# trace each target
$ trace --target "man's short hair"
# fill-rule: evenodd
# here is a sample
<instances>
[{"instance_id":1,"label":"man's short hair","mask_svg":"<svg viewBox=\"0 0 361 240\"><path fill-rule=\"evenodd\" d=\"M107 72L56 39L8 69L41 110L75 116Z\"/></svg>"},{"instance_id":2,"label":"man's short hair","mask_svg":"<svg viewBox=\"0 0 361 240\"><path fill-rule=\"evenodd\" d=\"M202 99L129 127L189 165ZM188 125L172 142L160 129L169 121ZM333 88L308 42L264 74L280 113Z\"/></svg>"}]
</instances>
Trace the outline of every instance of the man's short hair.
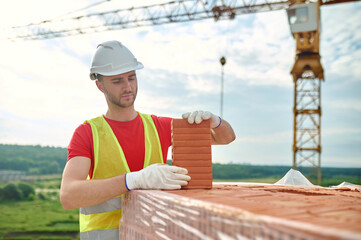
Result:
<instances>
[{"instance_id":1,"label":"man's short hair","mask_svg":"<svg viewBox=\"0 0 361 240\"><path fill-rule=\"evenodd\" d=\"M96 78L99 82L103 81L103 75L99 74L96 74Z\"/></svg>"}]
</instances>

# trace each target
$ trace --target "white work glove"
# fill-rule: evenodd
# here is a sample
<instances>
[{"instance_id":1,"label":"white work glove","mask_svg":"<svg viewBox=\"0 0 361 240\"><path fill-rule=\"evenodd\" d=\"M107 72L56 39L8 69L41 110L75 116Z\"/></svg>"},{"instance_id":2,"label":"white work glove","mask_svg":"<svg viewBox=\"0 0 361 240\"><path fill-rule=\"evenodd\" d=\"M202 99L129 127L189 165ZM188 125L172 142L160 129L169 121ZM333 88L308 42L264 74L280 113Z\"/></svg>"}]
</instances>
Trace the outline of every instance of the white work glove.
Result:
<instances>
[{"instance_id":1,"label":"white work glove","mask_svg":"<svg viewBox=\"0 0 361 240\"><path fill-rule=\"evenodd\" d=\"M220 117L215 115L208 111L201 111L201 110L199 111L189 112L182 114L182 118L185 119L187 119L190 124L192 124L195 122L196 124L200 124L203 120L207 120L210 119L210 127L213 128L217 128L221 123L221 119Z\"/></svg>"},{"instance_id":2,"label":"white work glove","mask_svg":"<svg viewBox=\"0 0 361 240\"><path fill-rule=\"evenodd\" d=\"M187 169L175 166L171 166L166 164L159 164L153 164L139 171L127 173L125 176L125 180L126 186L128 190L137 189L168 189L166 190L175 189L179 189L183 186L187 185L191 178L187 175L188 171Z\"/></svg>"}]
</instances>

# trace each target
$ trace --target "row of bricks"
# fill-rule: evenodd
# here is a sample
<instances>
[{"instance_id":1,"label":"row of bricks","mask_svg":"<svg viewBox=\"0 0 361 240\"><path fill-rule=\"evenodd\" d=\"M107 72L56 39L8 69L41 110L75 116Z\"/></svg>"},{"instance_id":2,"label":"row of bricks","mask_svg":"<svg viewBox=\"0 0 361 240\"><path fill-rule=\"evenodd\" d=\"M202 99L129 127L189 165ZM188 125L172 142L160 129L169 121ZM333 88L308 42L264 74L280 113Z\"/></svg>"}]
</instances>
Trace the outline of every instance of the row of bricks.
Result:
<instances>
[{"instance_id":1,"label":"row of bricks","mask_svg":"<svg viewBox=\"0 0 361 240\"><path fill-rule=\"evenodd\" d=\"M192 160L188 160L176 159L178 160L173 160L174 165L176 165L182 167L195 167L202 168L200 167L211 169L212 167L212 163L208 160L200 160L196 159Z\"/></svg>"},{"instance_id":2,"label":"row of bricks","mask_svg":"<svg viewBox=\"0 0 361 240\"><path fill-rule=\"evenodd\" d=\"M174 141L174 139L172 142L172 146L175 147L205 147L210 146L210 140L196 140L193 139L189 140Z\"/></svg>"},{"instance_id":3,"label":"row of bricks","mask_svg":"<svg viewBox=\"0 0 361 240\"><path fill-rule=\"evenodd\" d=\"M187 186L182 187L182 189L205 189L212 188L212 179L196 179L188 182ZM198 176L194 176L192 177L196 177Z\"/></svg>"},{"instance_id":4,"label":"row of bricks","mask_svg":"<svg viewBox=\"0 0 361 240\"><path fill-rule=\"evenodd\" d=\"M172 133L175 134L198 134L202 135L204 134L208 134L210 133L210 129L206 128L175 128ZM199 126L198 124L197 126Z\"/></svg>"},{"instance_id":5,"label":"row of bricks","mask_svg":"<svg viewBox=\"0 0 361 240\"><path fill-rule=\"evenodd\" d=\"M203 121L199 124L193 123L195 124L189 124L187 120L185 119L173 119L172 122L173 131L175 129L182 129L180 128L189 129L202 129L202 128L206 129L210 129L210 121L208 120ZM195 131L200 131L198 130L197 130Z\"/></svg>"},{"instance_id":6,"label":"row of bricks","mask_svg":"<svg viewBox=\"0 0 361 240\"><path fill-rule=\"evenodd\" d=\"M196 139L199 140L209 140L206 142L210 142L211 138L210 134L173 134L172 138L174 142L179 141L191 141Z\"/></svg>"},{"instance_id":7,"label":"row of bricks","mask_svg":"<svg viewBox=\"0 0 361 240\"><path fill-rule=\"evenodd\" d=\"M174 155L173 161L179 161L177 160L187 161L191 161L196 160L201 162L205 164L206 164L205 161L208 162L211 158L211 154L202 154L184 153L180 154L175 150L173 151Z\"/></svg>"},{"instance_id":8,"label":"row of bricks","mask_svg":"<svg viewBox=\"0 0 361 240\"><path fill-rule=\"evenodd\" d=\"M195 166L194 168L194 166L190 167L185 166L181 166L179 167L183 167L187 168L189 174L193 175L194 174L203 174L212 173L212 169L207 167L200 166L200 167ZM173 165L175 165L174 163Z\"/></svg>"},{"instance_id":9,"label":"row of bricks","mask_svg":"<svg viewBox=\"0 0 361 240\"><path fill-rule=\"evenodd\" d=\"M196 146L196 147L185 146L187 147L180 146L176 146L172 149L178 153L176 154L210 154L211 152L211 148L210 146L200 147Z\"/></svg>"}]
</instances>

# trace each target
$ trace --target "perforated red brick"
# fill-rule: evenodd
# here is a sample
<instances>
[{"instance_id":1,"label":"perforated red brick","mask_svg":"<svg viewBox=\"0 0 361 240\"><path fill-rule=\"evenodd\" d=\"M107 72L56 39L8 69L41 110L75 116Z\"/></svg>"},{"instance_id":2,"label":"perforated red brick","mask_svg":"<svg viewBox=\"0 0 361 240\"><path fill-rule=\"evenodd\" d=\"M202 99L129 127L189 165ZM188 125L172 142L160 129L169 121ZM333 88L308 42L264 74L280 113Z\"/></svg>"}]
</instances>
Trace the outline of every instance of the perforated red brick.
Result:
<instances>
[{"instance_id":1,"label":"perforated red brick","mask_svg":"<svg viewBox=\"0 0 361 240\"><path fill-rule=\"evenodd\" d=\"M207 189L212 188L212 166L211 143L211 133L209 120L204 121L200 124L189 124L187 120L183 119L172 119L172 157L173 165L186 168L191 179L187 186L181 188L184 189Z\"/></svg>"}]
</instances>

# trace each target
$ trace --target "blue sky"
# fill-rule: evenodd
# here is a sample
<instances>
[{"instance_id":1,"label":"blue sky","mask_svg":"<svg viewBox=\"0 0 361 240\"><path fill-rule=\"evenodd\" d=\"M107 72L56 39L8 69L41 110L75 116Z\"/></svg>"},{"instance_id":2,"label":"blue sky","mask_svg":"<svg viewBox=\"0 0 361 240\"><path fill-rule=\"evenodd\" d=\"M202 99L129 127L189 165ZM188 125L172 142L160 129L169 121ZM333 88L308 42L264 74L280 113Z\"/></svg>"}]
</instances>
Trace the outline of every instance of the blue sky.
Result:
<instances>
[{"instance_id":1,"label":"blue sky","mask_svg":"<svg viewBox=\"0 0 361 240\"><path fill-rule=\"evenodd\" d=\"M290 73L295 58L295 42L290 32L285 11L269 12L237 16L235 20L216 22L212 19L201 21L146 27L39 41L11 42L0 37L0 50L3 56L0 60L0 143L23 144L35 144L66 147L75 128L85 120L106 113L106 104L103 96L88 77L90 59L98 43L113 39L123 42L146 67L138 72L139 92L136 104L137 111L172 117L180 117L183 112L195 110L207 110L219 115L220 107L220 89L221 69L219 58L224 55L227 60L224 70L225 89L223 117L231 123L238 137L231 145L213 147L213 161L221 163L241 163L273 165L292 165L293 114L293 85ZM322 84L322 96L321 143L323 151L321 156L322 166L347 167L361 167L361 29L360 2L321 7L322 30L320 48L321 60L325 74L325 80ZM4 6L4 14L0 18L0 28L26 24L51 18L88 5L97 1L75 1L65 0L60 2L37 0L33 2L16 0ZM105 10L131 7L128 2L114 0L92 10ZM150 1L132 1L138 5L150 4ZM27 11L37 5L43 8ZM21 3L23 8L17 9Z\"/></svg>"}]
</instances>

